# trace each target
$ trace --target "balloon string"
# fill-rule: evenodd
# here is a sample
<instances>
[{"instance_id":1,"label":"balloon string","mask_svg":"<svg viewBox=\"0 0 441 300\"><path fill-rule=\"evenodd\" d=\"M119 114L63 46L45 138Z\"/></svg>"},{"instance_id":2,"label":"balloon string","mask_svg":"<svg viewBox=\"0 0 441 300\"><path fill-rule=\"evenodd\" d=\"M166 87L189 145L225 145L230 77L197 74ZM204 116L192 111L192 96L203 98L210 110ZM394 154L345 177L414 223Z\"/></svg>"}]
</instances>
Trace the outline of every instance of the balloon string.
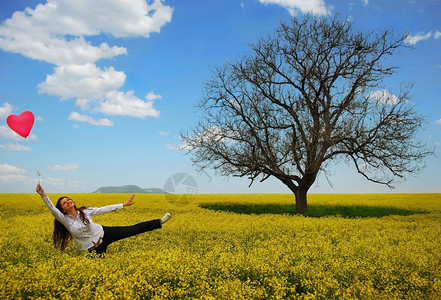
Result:
<instances>
[{"instance_id":1,"label":"balloon string","mask_svg":"<svg viewBox=\"0 0 441 300\"><path fill-rule=\"evenodd\" d=\"M35 157L34 152L32 148L33 147L30 147L28 139L25 139L27 146L30 150L34 167L35 168L38 179L38 183L40 183L41 175L42 175L39 170L36 158Z\"/></svg>"}]
</instances>

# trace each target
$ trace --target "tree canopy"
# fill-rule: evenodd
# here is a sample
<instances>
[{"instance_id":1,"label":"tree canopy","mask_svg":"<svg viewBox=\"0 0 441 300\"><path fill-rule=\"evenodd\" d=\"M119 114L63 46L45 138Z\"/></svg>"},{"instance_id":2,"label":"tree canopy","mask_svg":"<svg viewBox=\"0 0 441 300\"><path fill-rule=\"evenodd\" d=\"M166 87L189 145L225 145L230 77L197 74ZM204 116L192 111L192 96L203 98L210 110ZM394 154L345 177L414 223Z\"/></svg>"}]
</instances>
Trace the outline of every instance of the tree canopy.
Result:
<instances>
[{"instance_id":1,"label":"tree canopy","mask_svg":"<svg viewBox=\"0 0 441 300\"><path fill-rule=\"evenodd\" d=\"M257 179L263 181L272 176L284 183L295 195L297 213L307 213L307 193L320 172L326 172L330 162L348 161L352 163L360 174L370 181L392 187L396 180L423 168L423 159L432 152L416 139L416 134L426 119L416 111L410 96L412 84L402 84L395 93L383 87L384 79L396 73L396 67L387 65L386 59L394 55L398 49L405 47L405 35L397 36L390 29L374 32L360 32L355 29L352 23L337 16L331 18L308 15L301 18L293 17L288 21L281 24L274 33L250 46L250 53L212 69L212 77L203 84L204 95L198 106L202 113L201 120L188 132L182 132L181 137L190 151L193 162L202 169L212 167L222 175L248 177L252 183Z\"/></svg>"}]
</instances>

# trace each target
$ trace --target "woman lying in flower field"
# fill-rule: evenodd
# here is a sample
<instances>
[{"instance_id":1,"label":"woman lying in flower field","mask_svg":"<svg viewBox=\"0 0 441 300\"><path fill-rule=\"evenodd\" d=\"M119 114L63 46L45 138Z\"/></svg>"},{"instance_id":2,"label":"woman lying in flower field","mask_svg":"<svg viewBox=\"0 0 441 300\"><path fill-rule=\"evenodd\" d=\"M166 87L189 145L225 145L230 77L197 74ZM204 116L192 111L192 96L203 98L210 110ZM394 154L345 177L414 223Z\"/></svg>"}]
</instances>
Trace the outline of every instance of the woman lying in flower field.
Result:
<instances>
[{"instance_id":1,"label":"woman lying in flower field","mask_svg":"<svg viewBox=\"0 0 441 300\"><path fill-rule=\"evenodd\" d=\"M96 207L84 207L77 208L74 202L69 198L65 196L59 198L55 207L47 195L46 195L42 186L38 183L36 191L42 198L45 204L55 218L54 222L53 239L53 243L55 247L63 251L67 246L72 237L75 241L78 249L101 254L106 252L107 248L110 244L119 240L139 234L156 229L162 228L162 224L168 221L171 217L171 213L166 213L162 218L139 223L131 226L115 227L107 227L97 224L92 221L91 216L108 213L124 207L133 205L134 194L123 204L110 205L98 208Z\"/></svg>"}]
</instances>

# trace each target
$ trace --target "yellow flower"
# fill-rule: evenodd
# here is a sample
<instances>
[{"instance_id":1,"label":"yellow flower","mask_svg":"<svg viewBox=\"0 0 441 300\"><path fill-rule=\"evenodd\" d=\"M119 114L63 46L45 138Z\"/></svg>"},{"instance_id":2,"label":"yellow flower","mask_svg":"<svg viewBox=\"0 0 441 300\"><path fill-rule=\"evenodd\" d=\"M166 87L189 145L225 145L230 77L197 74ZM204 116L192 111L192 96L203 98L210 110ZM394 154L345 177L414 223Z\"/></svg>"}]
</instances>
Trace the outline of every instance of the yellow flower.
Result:
<instances>
[{"instance_id":1,"label":"yellow flower","mask_svg":"<svg viewBox=\"0 0 441 300\"><path fill-rule=\"evenodd\" d=\"M137 204L120 212L94 217L95 222L108 226L128 225L162 216L164 211L170 211L175 217L161 229L126 239L110 245L106 257L101 259L93 259L85 252L78 251L73 242L63 254L54 249L51 244L53 218L37 195L23 194L0 194L0 245L2 253L0 257L0 299L223 299L441 299L441 225L439 215L441 204L441 194L339 195L310 195L309 206L323 206L335 211L339 206L347 209L362 204L370 212L387 207L398 213L383 216L345 217L334 214L320 217L306 217L287 214L246 214L208 210L199 206L204 203L255 205L272 204L289 205L293 203L292 195L201 195L190 205L183 207L173 207L160 195L137 195ZM121 202L121 195L71 194L77 205L100 206ZM416 213L398 215L407 210Z\"/></svg>"}]
</instances>

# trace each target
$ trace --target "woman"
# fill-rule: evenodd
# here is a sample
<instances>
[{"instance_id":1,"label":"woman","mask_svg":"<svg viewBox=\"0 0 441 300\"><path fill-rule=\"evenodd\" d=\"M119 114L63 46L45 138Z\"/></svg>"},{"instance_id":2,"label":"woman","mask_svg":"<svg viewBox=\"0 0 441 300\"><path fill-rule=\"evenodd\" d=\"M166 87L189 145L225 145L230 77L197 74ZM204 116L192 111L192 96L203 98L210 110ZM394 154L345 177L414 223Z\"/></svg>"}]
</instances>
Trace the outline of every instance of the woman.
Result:
<instances>
[{"instance_id":1,"label":"woman","mask_svg":"<svg viewBox=\"0 0 441 300\"><path fill-rule=\"evenodd\" d=\"M55 218L54 223L53 240L54 246L62 251L66 248L69 242L73 237L79 250L86 250L100 254L105 253L109 245L114 242L128 237L156 229L162 228L162 224L166 222L171 218L171 214L167 213L160 219L148 221L136 224L132 226L116 227L107 227L97 224L92 221L91 216L98 215L114 211L134 204L133 199L136 195L132 194L124 204L118 204L101 207L85 207L77 208L74 203L70 198L64 196L59 198L55 207L45 193L42 186L38 183L36 191L42 198L45 204L49 209Z\"/></svg>"}]
</instances>

